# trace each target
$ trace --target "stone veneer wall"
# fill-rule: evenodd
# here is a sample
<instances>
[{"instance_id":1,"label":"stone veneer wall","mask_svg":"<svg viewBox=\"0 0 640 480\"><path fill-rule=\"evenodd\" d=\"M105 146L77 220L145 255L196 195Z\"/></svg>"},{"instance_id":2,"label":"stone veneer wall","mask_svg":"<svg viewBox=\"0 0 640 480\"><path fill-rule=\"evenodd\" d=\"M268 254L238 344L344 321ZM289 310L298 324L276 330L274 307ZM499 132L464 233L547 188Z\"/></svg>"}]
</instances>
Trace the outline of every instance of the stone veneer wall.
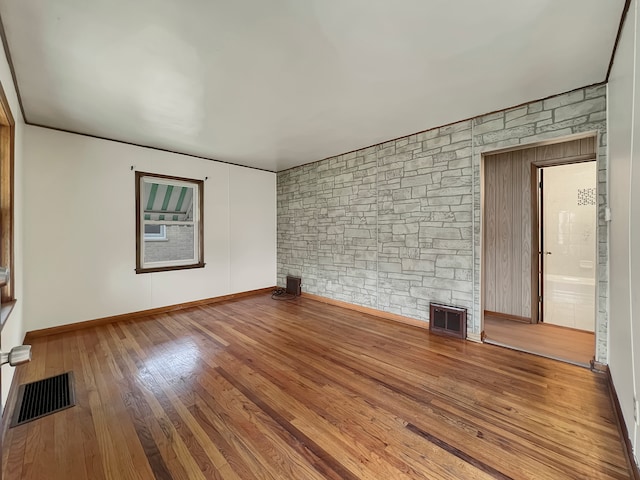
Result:
<instances>
[{"instance_id":1,"label":"stone veneer wall","mask_svg":"<svg viewBox=\"0 0 640 480\"><path fill-rule=\"evenodd\" d=\"M302 291L427 321L429 302L434 301L468 308L468 338L480 341L480 167L482 154L503 148L589 132L599 132L598 171L599 236L598 281L599 311L596 322L596 361L606 363L608 310L608 229L603 217L607 200L606 87L602 85L577 90L523 106L478 117L280 172L277 177L278 285L284 285L286 274L301 275L303 283Z\"/></svg>"}]
</instances>

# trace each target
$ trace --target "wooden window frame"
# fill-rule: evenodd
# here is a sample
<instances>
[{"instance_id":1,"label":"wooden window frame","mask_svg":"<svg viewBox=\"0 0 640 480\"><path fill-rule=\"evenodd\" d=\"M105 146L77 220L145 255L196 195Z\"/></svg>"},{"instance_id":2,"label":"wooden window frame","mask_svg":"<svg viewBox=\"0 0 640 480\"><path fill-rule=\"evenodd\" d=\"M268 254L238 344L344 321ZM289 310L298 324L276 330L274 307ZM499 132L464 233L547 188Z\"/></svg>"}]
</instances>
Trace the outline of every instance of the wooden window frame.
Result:
<instances>
[{"instance_id":1,"label":"wooden window frame","mask_svg":"<svg viewBox=\"0 0 640 480\"><path fill-rule=\"evenodd\" d=\"M200 180L145 172L136 171L135 173L136 243L136 274L199 268L205 267L204 258L204 181ZM148 177L157 178L164 181L177 181L192 184L197 191L197 220L194 215L194 223L196 223L198 239L197 249L198 253L197 258L195 263L179 265L175 265L154 267L144 267L143 256L144 229L143 224L144 218L142 196L144 192L141 186L142 179Z\"/></svg>"},{"instance_id":2,"label":"wooden window frame","mask_svg":"<svg viewBox=\"0 0 640 480\"><path fill-rule=\"evenodd\" d=\"M3 88L0 83L0 230L1 234L0 253L0 266L9 268L9 281L0 288L0 301L4 307L15 301L14 242L14 155L15 133L15 122L12 114Z\"/></svg>"}]
</instances>

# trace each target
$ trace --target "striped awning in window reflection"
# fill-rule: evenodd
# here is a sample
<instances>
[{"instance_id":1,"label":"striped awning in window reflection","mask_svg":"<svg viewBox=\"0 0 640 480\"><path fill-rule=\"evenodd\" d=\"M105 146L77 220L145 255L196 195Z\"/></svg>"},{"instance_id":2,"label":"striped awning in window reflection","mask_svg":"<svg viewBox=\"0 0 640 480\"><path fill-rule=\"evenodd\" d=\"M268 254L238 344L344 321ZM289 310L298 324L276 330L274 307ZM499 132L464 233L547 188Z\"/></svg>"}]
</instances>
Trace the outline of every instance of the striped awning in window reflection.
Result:
<instances>
[{"instance_id":1,"label":"striped awning in window reflection","mask_svg":"<svg viewBox=\"0 0 640 480\"><path fill-rule=\"evenodd\" d=\"M180 185L170 185L148 182L144 181L144 220L165 221L189 221L193 220L193 188Z\"/></svg>"}]
</instances>

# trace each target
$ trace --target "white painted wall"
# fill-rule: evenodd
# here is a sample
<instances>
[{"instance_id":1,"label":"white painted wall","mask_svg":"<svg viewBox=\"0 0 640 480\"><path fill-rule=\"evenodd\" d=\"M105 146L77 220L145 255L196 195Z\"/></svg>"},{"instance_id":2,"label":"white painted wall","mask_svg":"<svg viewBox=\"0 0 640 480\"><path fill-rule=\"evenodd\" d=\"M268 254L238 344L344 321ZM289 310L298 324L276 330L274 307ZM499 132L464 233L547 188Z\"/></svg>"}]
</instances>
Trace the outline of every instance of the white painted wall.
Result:
<instances>
[{"instance_id":1,"label":"white painted wall","mask_svg":"<svg viewBox=\"0 0 640 480\"><path fill-rule=\"evenodd\" d=\"M634 1L633 5L635 13L635 35L634 82L634 101L633 105L634 117L632 125L632 150L629 182L630 197L629 201L630 209L629 216L630 232L629 236L630 252L629 272L630 276L631 320L630 325L632 337L633 385L635 398L639 399L640 377L640 130L640 50L638 46L639 41L640 5L639 1ZM640 411L637 411L634 428L633 438L634 452L636 460L640 457Z\"/></svg>"},{"instance_id":2,"label":"white painted wall","mask_svg":"<svg viewBox=\"0 0 640 480\"><path fill-rule=\"evenodd\" d=\"M25 309L28 331L276 285L275 174L211 161L31 126L25 126L25 290L28 294ZM206 180L204 188L204 231L206 268L142 274L135 274L135 180L131 165L136 170Z\"/></svg>"},{"instance_id":3,"label":"white painted wall","mask_svg":"<svg viewBox=\"0 0 640 480\"><path fill-rule=\"evenodd\" d=\"M274 259L276 231L276 174L272 175L269 182L265 181L264 172L230 165L229 175L230 185L237 186L229 189L230 221L230 229L234 234L230 249L231 265L230 280L231 290L238 291L255 289L263 287L267 278L270 286L276 284L277 267ZM260 241L264 238L270 241ZM260 277L256 272L262 272Z\"/></svg>"},{"instance_id":4,"label":"white painted wall","mask_svg":"<svg viewBox=\"0 0 640 480\"><path fill-rule=\"evenodd\" d=\"M1 351L9 351L13 346L22 345L26 329L24 321L23 310L25 299L23 292L23 249L22 245L23 203L23 135L25 127L8 63L5 56L4 49L0 49L0 80L10 106L11 111L15 121L14 184L14 274L15 298L18 300L2 332ZM2 367L1 403L4 407L15 369L6 365Z\"/></svg>"},{"instance_id":5,"label":"white painted wall","mask_svg":"<svg viewBox=\"0 0 640 480\"><path fill-rule=\"evenodd\" d=\"M640 126L640 72L635 72L640 65L637 55L638 38L637 17L638 1L634 0L631 4L617 51L608 87L608 110L610 197L612 216L610 227L610 290L609 367L621 405L626 425L632 440L636 457L640 448L638 426L634 420L633 398L638 396L637 387L640 383L640 251L640 134L637 130Z\"/></svg>"}]
</instances>

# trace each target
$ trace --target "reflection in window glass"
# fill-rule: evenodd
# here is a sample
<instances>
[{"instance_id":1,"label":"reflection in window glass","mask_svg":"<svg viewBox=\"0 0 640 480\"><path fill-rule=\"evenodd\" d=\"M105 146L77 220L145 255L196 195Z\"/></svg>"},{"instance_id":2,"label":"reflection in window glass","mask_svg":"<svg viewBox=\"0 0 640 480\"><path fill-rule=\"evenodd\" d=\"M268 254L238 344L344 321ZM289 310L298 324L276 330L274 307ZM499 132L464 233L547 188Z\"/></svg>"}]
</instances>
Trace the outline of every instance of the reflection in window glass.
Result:
<instances>
[{"instance_id":1,"label":"reflection in window glass","mask_svg":"<svg viewBox=\"0 0 640 480\"><path fill-rule=\"evenodd\" d=\"M145 254L144 259L145 264L152 262L165 262L175 260L184 260L193 259L195 254L194 247L194 229L193 225L158 225L165 234L164 236L152 237L148 238L145 232L145 246L144 250Z\"/></svg>"}]
</instances>

